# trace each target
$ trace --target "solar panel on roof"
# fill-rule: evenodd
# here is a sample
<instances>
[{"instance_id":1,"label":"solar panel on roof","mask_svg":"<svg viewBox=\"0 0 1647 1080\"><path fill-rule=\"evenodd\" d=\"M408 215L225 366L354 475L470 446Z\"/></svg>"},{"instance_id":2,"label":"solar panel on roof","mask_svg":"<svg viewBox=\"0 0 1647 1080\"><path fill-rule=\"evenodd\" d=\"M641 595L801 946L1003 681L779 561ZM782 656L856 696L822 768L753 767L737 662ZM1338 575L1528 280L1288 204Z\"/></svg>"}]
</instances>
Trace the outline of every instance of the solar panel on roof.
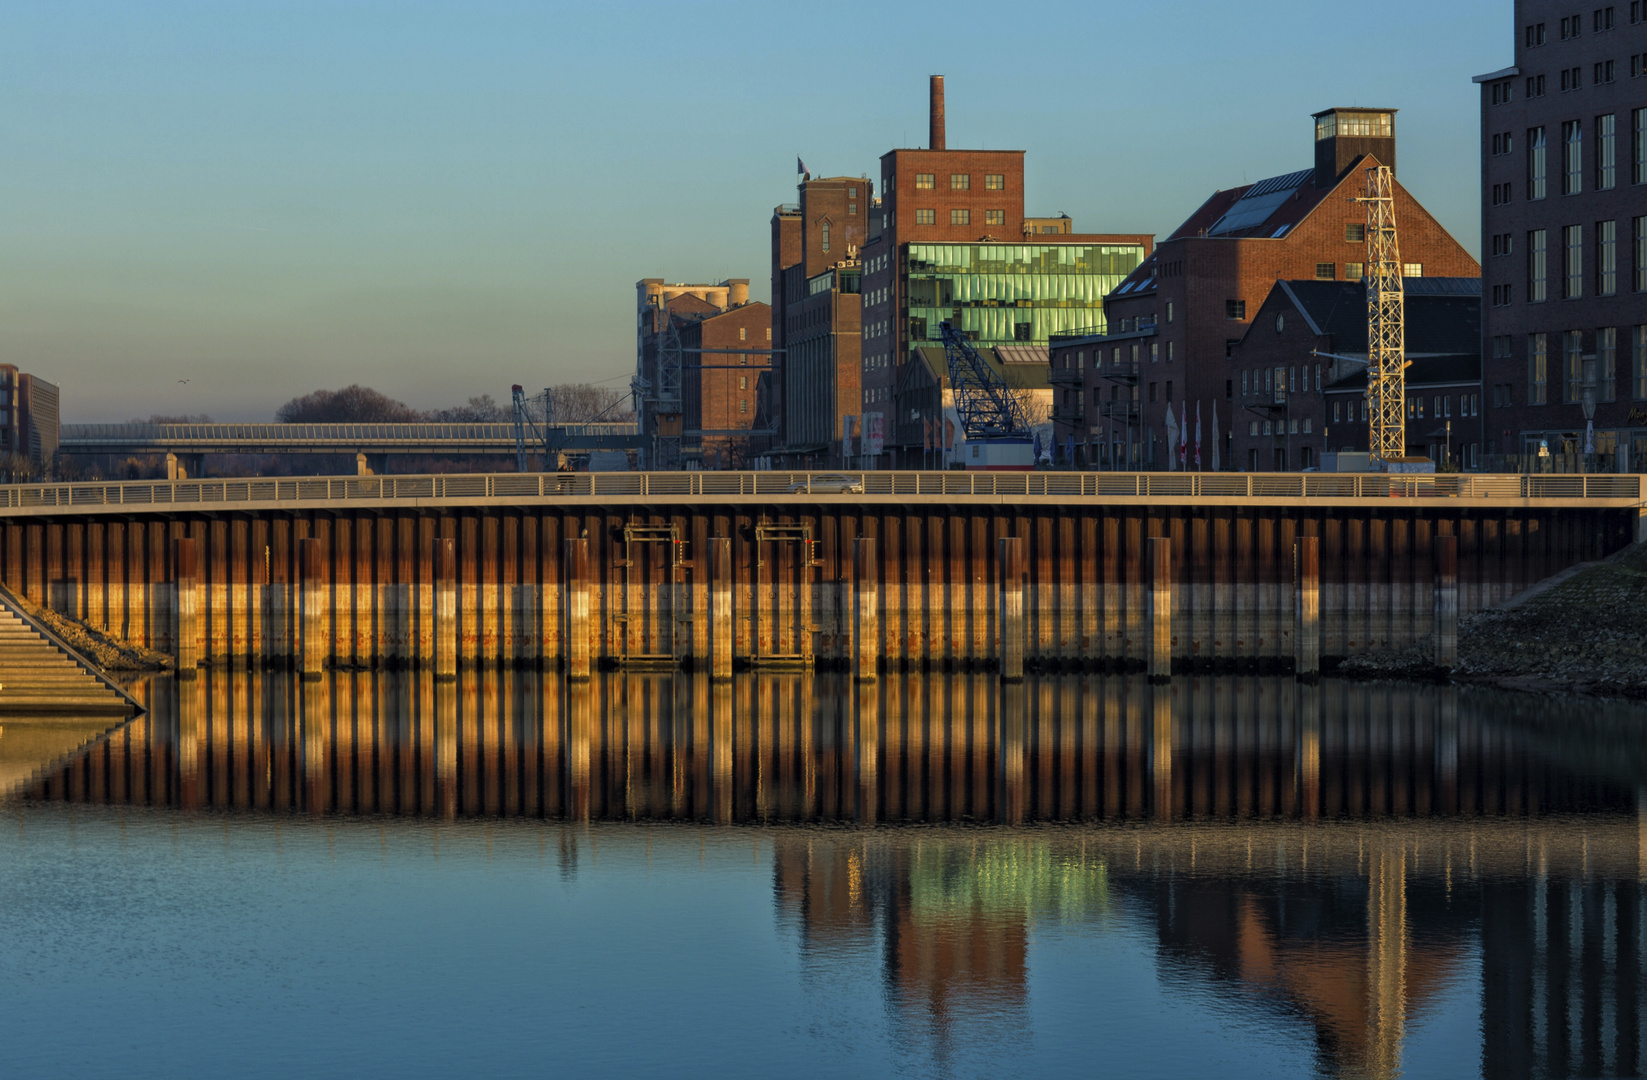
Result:
<instances>
[{"instance_id":1,"label":"solar panel on roof","mask_svg":"<svg viewBox=\"0 0 1647 1080\"><path fill-rule=\"evenodd\" d=\"M1313 175L1313 170L1302 170L1290 174L1266 179L1255 184L1221 217L1208 230L1208 236L1223 235L1255 227L1262 224Z\"/></svg>"}]
</instances>

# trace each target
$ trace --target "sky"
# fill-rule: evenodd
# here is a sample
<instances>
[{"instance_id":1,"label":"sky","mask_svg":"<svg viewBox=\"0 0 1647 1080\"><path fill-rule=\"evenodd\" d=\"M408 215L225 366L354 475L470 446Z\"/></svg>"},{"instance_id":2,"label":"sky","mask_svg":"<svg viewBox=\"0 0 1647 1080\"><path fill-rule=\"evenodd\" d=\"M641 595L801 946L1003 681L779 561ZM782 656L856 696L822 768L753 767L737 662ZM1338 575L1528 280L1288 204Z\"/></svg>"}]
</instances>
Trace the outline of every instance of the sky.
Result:
<instances>
[{"instance_id":1,"label":"sky","mask_svg":"<svg viewBox=\"0 0 1647 1080\"><path fill-rule=\"evenodd\" d=\"M1470 77L1512 62L1512 0L1385 0L1375 7L1318 0L1182 0L788 4L714 0L564 2L9 0L0 5L0 359L61 385L64 422L118 421L160 413L265 421L288 398L359 381L423 409L575 380L625 386L634 362L634 283L645 276L698 282L749 277L753 299L767 298L771 208L795 200L796 156L817 175L877 175L880 153L926 142L926 76L946 75L949 147L1026 150L1028 212L1072 215L1078 230L1166 234L1211 192L1313 164L1311 112L1343 105L1396 107L1401 181L1470 251L1479 253L1478 92Z\"/></svg>"}]
</instances>

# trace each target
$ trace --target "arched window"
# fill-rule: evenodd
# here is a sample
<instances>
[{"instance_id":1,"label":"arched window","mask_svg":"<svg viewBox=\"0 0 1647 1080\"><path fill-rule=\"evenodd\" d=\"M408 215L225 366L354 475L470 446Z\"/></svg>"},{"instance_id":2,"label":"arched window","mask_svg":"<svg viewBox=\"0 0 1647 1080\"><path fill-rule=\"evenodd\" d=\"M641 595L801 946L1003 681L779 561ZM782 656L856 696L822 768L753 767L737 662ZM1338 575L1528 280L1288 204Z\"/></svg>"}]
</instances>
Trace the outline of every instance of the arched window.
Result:
<instances>
[{"instance_id":1,"label":"arched window","mask_svg":"<svg viewBox=\"0 0 1647 1080\"><path fill-rule=\"evenodd\" d=\"M830 222L824 221L821 225L821 250L827 253L830 249Z\"/></svg>"}]
</instances>

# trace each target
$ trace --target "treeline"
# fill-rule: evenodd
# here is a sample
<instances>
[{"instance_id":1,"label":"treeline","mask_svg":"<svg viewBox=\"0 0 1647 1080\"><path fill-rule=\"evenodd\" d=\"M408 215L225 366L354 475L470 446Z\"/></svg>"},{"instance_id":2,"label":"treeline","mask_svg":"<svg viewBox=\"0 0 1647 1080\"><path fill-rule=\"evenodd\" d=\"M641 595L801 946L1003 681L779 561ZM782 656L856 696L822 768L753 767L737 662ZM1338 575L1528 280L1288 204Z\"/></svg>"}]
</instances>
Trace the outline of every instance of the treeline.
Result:
<instances>
[{"instance_id":1,"label":"treeline","mask_svg":"<svg viewBox=\"0 0 1647 1080\"><path fill-rule=\"evenodd\" d=\"M488 394L476 396L457 406L430 411L420 411L371 388L356 384L337 390L320 390L292 399L276 410L275 421L285 423L390 423L415 422L462 423L505 422L513 420L513 404L501 404ZM533 398L533 419L555 423L571 423L601 420L615 422L632 421L635 415L627 402L628 395L615 389L591 384L564 384L548 390L549 416L543 416L543 396Z\"/></svg>"}]
</instances>

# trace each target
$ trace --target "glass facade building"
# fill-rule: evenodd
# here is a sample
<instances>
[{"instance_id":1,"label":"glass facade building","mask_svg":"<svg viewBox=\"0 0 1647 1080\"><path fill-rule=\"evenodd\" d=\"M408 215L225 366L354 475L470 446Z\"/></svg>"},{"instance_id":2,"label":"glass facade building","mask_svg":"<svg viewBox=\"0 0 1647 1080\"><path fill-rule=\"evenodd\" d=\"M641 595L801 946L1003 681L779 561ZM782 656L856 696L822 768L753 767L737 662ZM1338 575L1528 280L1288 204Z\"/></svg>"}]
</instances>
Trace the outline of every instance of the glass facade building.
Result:
<instances>
[{"instance_id":1,"label":"glass facade building","mask_svg":"<svg viewBox=\"0 0 1647 1080\"><path fill-rule=\"evenodd\" d=\"M1046 343L1052 335L1077 330L1102 332L1105 325L1103 298L1142 262L1146 251L1141 244L908 244L905 251L910 346L941 340L940 325L946 319L957 325L969 339L985 344Z\"/></svg>"}]
</instances>

